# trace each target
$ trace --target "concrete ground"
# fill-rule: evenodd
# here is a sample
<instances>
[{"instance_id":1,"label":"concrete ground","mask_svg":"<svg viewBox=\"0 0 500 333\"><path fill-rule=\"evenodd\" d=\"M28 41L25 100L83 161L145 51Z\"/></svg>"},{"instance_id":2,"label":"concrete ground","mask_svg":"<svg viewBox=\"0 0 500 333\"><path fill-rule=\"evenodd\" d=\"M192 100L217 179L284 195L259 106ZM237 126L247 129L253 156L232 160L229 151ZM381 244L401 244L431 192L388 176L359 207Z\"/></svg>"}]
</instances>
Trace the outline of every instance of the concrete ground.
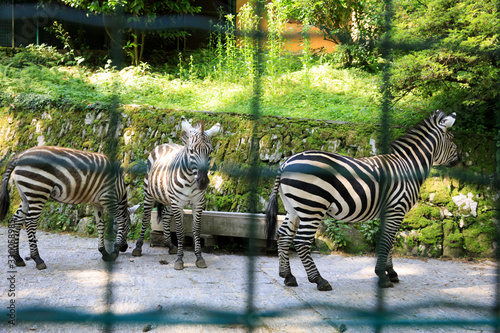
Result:
<instances>
[{"instance_id":1,"label":"concrete ground","mask_svg":"<svg viewBox=\"0 0 500 333\"><path fill-rule=\"evenodd\" d=\"M244 255L232 255L221 253L204 253L208 268L199 270L194 264L195 258L192 250L185 253L185 269L179 272L173 269L174 255L168 255L165 248L151 248L145 243L142 257L131 257L131 248L119 256L110 275L97 249L97 239L38 231L39 251L48 268L38 272L33 261L26 261L27 267L8 268L7 244L7 227L0 227L0 238L5 246L0 253L0 264L3 268L0 328L1 332L111 332L245 332L244 317L235 315L245 313L250 301L257 313L271 314L274 310L278 316L254 319L255 332L373 332L375 327L367 325L369 314L378 307L377 279L374 273L375 257L313 254L314 259L323 277L329 281L333 288L330 292L316 291L316 285L308 282L303 266L296 255L292 255L291 265L300 286L293 288L285 287L278 273L278 258L274 256L256 256L252 270L253 279L249 285L249 258ZM393 288L384 290L384 306L392 315L388 319L399 326L383 327L384 332L483 332L494 331L487 325L496 297L496 263L492 261L449 260L394 258L394 266L402 281ZM114 323L107 327L95 322L96 316L106 311L106 299L108 282L112 284L110 310L128 322ZM50 317L40 309L48 307L63 311L57 318L63 322L51 323L35 320L23 310L36 307L37 316ZM23 230L21 240L21 254L24 258L30 254L26 234ZM86 323L66 322L76 314L85 314ZM9 323L9 308L14 302L15 326ZM248 291L253 283L253 297L249 297ZM155 323L152 318L161 318L162 323ZM140 316L132 314L142 312Z\"/></svg>"}]
</instances>

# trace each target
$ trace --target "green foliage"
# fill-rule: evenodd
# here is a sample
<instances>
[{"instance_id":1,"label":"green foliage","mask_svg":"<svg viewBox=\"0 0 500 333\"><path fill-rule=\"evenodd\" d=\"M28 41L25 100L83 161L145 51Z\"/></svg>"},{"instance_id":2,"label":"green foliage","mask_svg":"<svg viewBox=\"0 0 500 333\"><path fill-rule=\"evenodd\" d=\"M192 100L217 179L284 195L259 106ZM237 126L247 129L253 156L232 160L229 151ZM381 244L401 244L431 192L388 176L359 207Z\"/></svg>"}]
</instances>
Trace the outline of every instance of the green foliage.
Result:
<instances>
[{"instance_id":1,"label":"green foliage","mask_svg":"<svg viewBox=\"0 0 500 333\"><path fill-rule=\"evenodd\" d=\"M54 203L49 202L43 210L40 219L40 228L45 230L66 231L76 231L78 219L79 209L81 209L82 205L77 205L73 207L74 209L73 211L66 209L65 205L60 205L60 209L49 209L54 207Z\"/></svg>"},{"instance_id":2,"label":"green foliage","mask_svg":"<svg viewBox=\"0 0 500 333\"><path fill-rule=\"evenodd\" d=\"M285 27L287 20L287 15L286 8L284 5L284 1L274 1L266 4L267 14L267 46L268 54L267 65L266 67L273 87L275 83L274 80L282 75L282 63L285 39L284 39L283 34L285 31Z\"/></svg>"},{"instance_id":3,"label":"green foliage","mask_svg":"<svg viewBox=\"0 0 500 333\"><path fill-rule=\"evenodd\" d=\"M241 7L238 16L237 27L243 34L239 42L239 46L244 64L242 68L246 68L246 75L253 79L255 72L255 51L257 47L257 43L254 35L258 28L259 18L254 11L254 7L250 1Z\"/></svg>"},{"instance_id":4,"label":"green foliage","mask_svg":"<svg viewBox=\"0 0 500 333\"><path fill-rule=\"evenodd\" d=\"M345 66L350 67L354 65L369 69L378 61L377 42L381 35L384 21L383 2L371 0L366 1L346 0L286 0L292 16L299 20L308 22L320 28L324 34L324 38L337 44L336 54L339 55L338 60Z\"/></svg>"},{"instance_id":5,"label":"green foliage","mask_svg":"<svg viewBox=\"0 0 500 333\"><path fill-rule=\"evenodd\" d=\"M14 54L10 61L10 66L18 68L28 66L33 64L37 65L50 66L55 66L63 64L65 60L65 55L59 53L55 47L44 44L36 45L30 44L20 52Z\"/></svg>"},{"instance_id":6,"label":"green foliage","mask_svg":"<svg viewBox=\"0 0 500 333\"><path fill-rule=\"evenodd\" d=\"M121 12L130 15L127 19L130 22L136 22L141 21L148 29L156 23L158 18L166 15L177 14L187 15L200 12L201 7L193 6L191 0L185 0L175 1L171 0L165 1L143 0L119 0L105 1L83 0L62 0L62 2L73 7L82 9L86 11L91 15L102 15L104 21L104 25L107 26L106 17L113 16ZM133 65L139 65L142 60L145 44L145 37L147 33L156 34L166 39L171 39L190 35L186 29L156 29L152 30L128 29L127 34L127 39L124 48L127 54L131 59ZM106 30L111 41L116 43L110 30ZM170 20L175 20L173 15Z\"/></svg>"},{"instance_id":7,"label":"green foliage","mask_svg":"<svg viewBox=\"0 0 500 333\"><path fill-rule=\"evenodd\" d=\"M86 229L86 233L91 236L97 236L98 234L95 222L95 218L94 218L87 224Z\"/></svg>"},{"instance_id":8,"label":"green foliage","mask_svg":"<svg viewBox=\"0 0 500 333\"><path fill-rule=\"evenodd\" d=\"M330 239L335 247L338 249L344 248L348 245L349 241L346 231L350 228L346 222L334 220L334 219L329 218L323 221L327 226L326 230L326 234Z\"/></svg>"},{"instance_id":9,"label":"green foliage","mask_svg":"<svg viewBox=\"0 0 500 333\"><path fill-rule=\"evenodd\" d=\"M380 223L379 219L372 219L374 220L369 220L361 223L358 227L358 229L361 233L363 237L363 238L370 246L375 247L375 246L379 239L380 235Z\"/></svg>"},{"instance_id":10,"label":"green foliage","mask_svg":"<svg viewBox=\"0 0 500 333\"><path fill-rule=\"evenodd\" d=\"M251 78L246 73L253 70L244 66L235 65L236 70L242 70L244 74L240 80L230 81L222 76L216 80L218 71L210 73L204 63L211 58L208 52L203 50L192 54L184 53L171 72L157 71L146 63L117 70L110 61L95 71L83 66L59 67L47 67L25 63L22 70L13 67L12 58L4 57L0 59L0 102L7 106L15 99L15 103L30 104L42 106L71 104L81 106L111 103L114 97L118 95L122 104L130 104L153 105L160 108L245 113L249 112L252 93ZM356 70L338 70L327 64L319 64L313 59L307 69L290 70L274 81L278 84L272 86L270 80L263 81L262 114L295 117L337 120L364 123L378 123L379 108L373 101L378 98L377 79L375 75ZM23 49L14 59L21 59L32 50ZM404 122L411 122L412 117L401 117ZM173 73L177 76L182 72L182 80L174 77ZM221 72L225 71L225 63L221 64ZM413 122L418 122L419 118L414 118Z\"/></svg>"},{"instance_id":11,"label":"green foliage","mask_svg":"<svg viewBox=\"0 0 500 333\"><path fill-rule=\"evenodd\" d=\"M498 107L496 103L499 89L499 51L498 32L500 28L498 9L493 1L485 0L463 0L459 1L437 0L427 0L423 1L398 1L396 7L395 32L394 39L400 45L406 47L396 52L392 83L393 94L398 98L411 94L428 100L433 108L454 111L461 115L457 122L457 127L478 132L489 132L494 128L490 116Z\"/></svg>"},{"instance_id":12,"label":"green foliage","mask_svg":"<svg viewBox=\"0 0 500 333\"><path fill-rule=\"evenodd\" d=\"M73 44L72 40L68 32L64 28L63 24L54 21L52 26L45 29L51 32L61 41L64 46L64 49L67 50L66 53L63 53L64 58L67 65L80 65L85 59L80 56L76 56L75 52L75 48Z\"/></svg>"}]
</instances>

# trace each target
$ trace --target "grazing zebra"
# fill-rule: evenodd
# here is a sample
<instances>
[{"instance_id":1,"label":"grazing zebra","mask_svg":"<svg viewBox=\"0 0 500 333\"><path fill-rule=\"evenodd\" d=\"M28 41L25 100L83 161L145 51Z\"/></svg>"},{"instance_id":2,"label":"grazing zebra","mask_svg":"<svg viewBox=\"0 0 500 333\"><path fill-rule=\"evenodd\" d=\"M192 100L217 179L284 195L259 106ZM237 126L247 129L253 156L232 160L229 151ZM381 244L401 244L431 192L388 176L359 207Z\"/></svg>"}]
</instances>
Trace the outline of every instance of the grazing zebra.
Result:
<instances>
[{"instance_id":1,"label":"grazing zebra","mask_svg":"<svg viewBox=\"0 0 500 333\"><path fill-rule=\"evenodd\" d=\"M201 214L205 204L205 192L209 182L208 175L208 170L210 155L213 149L210 138L219 132L220 127L218 123L205 132L202 122L192 127L183 115L181 121L183 146L175 144L164 144L156 147L149 155L147 165L147 174L144 180L144 209L141 234L132 253L135 257L141 255L144 235L151 218L151 211L155 201L159 203L158 211L159 217L162 221L165 244L169 249L169 253L175 253L175 246L171 243L170 230L170 221L173 215L176 226L176 233L178 240L177 259L174 265L175 270L180 270L184 269L183 256L184 228L183 223L183 208L187 205L191 205L193 217L193 231L196 260L196 266L200 268L207 268L206 264L201 254L200 235L200 224Z\"/></svg>"},{"instance_id":2,"label":"grazing zebra","mask_svg":"<svg viewBox=\"0 0 500 333\"><path fill-rule=\"evenodd\" d=\"M11 173L22 201L16 213L9 222L9 255L15 260L16 266L26 266L19 253L19 234L23 224L25 223L29 241L31 258L35 261L37 269L44 269L47 267L38 252L36 234L37 224L46 201L51 198L58 202L70 204L93 203L99 239L98 247L104 261L114 261L117 257L119 251L125 252L128 246L126 239L129 228L130 222L125 185L122 171L118 163L112 164L106 155L59 147L42 146L29 149L17 155L9 162L2 179L0 194L0 220L5 219L10 203L8 184ZM104 226L103 209L114 215L118 230L114 251L110 254L106 251L104 243Z\"/></svg>"},{"instance_id":3,"label":"grazing zebra","mask_svg":"<svg viewBox=\"0 0 500 333\"><path fill-rule=\"evenodd\" d=\"M378 258L375 271L379 278L379 286L384 288L393 286L392 282L399 282L398 276L393 267L391 253L395 235L405 215L417 202L420 188L433 165L444 165L451 166L459 162L461 157L453 140L453 135L447 131L455 122L455 112L447 116L438 110L433 115L414 128L406 135L392 142L390 154L357 159L327 152L317 151L306 151L293 155L280 166L266 212L266 221L268 244L275 234L278 190L286 210L286 216L276 235L278 244L279 266L279 274L286 286L297 286L296 278L291 273L288 251L292 241L307 273L309 281L317 284L317 289L323 291L332 289L328 281L321 277L310 254L310 249L317 229L323 217L327 214L339 221L352 222L360 222L378 218L385 204L385 228L381 234Z\"/></svg>"}]
</instances>

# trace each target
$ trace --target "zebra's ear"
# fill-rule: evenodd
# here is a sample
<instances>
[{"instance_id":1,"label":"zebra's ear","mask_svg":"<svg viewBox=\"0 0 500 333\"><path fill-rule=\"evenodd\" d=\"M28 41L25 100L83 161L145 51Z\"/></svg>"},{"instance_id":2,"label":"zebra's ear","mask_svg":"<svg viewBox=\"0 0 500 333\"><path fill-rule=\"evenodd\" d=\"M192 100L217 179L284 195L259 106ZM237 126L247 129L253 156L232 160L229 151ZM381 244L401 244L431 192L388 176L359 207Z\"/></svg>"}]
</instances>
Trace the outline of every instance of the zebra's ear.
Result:
<instances>
[{"instance_id":1,"label":"zebra's ear","mask_svg":"<svg viewBox=\"0 0 500 333\"><path fill-rule=\"evenodd\" d=\"M183 132L184 132L188 135L190 134L192 127L191 125L183 115L181 118L181 124Z\"/></svg>"},{"instance_id":2,"label":"zebra's ear","mask_svg":"<svg viewBox=\"0 0 500 333\"><path fill-rule=\"evenodd\" d=\"M448 116L441 120L440 125L445 127L446 129L452 126L454 123L456 119L456 113L453 113L449 115Z\"/></svg>"},{"instance_id":3,"label":"zebra's ear","mask_svg":"<svg viewBox=\"0 0 500 333\"><path fill-rule=\"evenodd\" d=\"M210 137L211 137L215 135L219 132L221 125L218 123L217 123L209 129L210 130L205 131L205 135L206 134Z\"/></svg>"}]
</instances>

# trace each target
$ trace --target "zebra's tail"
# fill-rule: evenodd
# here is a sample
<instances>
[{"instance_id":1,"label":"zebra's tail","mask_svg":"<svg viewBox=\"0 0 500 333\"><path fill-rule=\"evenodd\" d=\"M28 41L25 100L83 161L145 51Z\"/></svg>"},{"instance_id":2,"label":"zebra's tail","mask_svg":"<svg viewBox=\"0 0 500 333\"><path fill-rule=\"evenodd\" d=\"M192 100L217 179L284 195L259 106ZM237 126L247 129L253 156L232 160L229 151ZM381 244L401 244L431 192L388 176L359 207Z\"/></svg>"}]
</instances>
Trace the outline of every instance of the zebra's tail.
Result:
<instances>
[{"instance_id":1,"label":"zebra's tail","mask_svg":"<svg viewBox=\"0 0 500 333\"><path fill-rule=\"evenodd\" d=\"M163 215L164 205L158 202L156 203L157 209L157 223L160 225L162 225L162 219Z\"/></svg>"},{"instance_id":2,"label":"zebra's tail","mask_svg":"<svg viewBox=\"0 0 500 333\"><path fill-rule=\"evenodd\" d=\"M278 202L278 192L281 180L281 167L277 174L272 192L269 198L268 203L265 214L266 218L266 231L267 247L270 248L272 243L272 241L275 235L277 222Z\"/></svg>"},{"instance_id":3,"label":"zebra's tail","mask_svg":"<svg viewBox=\"0 0 500 333\"><path fill-rule=\"evenodd\" d=\"M3 175L1 183L0 192L0 221L4 220L6 216L9 209L10 203L10 197L8 187L9 180L12 172L17 165L19 160L18 158L14 158L14 159L10 161Z\"/></svg>"}]
</instances>

